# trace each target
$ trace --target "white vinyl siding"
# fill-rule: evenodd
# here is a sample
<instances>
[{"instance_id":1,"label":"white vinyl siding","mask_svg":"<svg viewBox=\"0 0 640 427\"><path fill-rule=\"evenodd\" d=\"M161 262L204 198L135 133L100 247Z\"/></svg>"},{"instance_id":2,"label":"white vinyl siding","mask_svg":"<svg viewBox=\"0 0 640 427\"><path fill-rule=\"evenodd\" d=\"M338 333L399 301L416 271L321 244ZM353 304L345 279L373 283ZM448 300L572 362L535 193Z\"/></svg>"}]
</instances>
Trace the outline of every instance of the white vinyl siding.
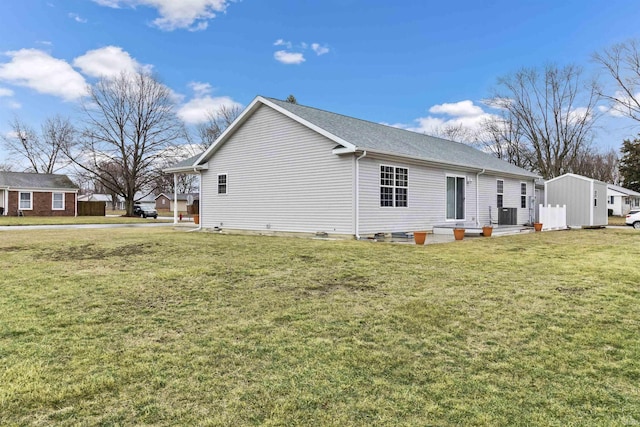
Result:
<instances>
[{"instance_id":1,"label":"white vinyl siding","mask_svg":"<svg viewBox=\"0 0 640 427\"><path fill-rule=\"evenodd\" d=\"M434 225L446 224L446 177L456 175L465 178L465 211L466 221L475 221L475 182L471 182L476 175L435 168L413 163L368 155L359 161L360 178L360 233L366 235L382 232L406 232L420 230L431 230ZM380 163L396 167L409 169L408 196L408 204L407 208L398 209L380 208Z\"/></svg>"},{"instance_id":2,"label":"white vinyl siding","mask_svg":"<svg viewBox=\"0 0 640 427\"><path fill-rule=\"evenodd\" d=\"M498 181L502 182L502 202L504 208L517 208L517 224L521 225L529 222L529 203L527 200L527 208L521 208L522 184L526 184L526 189L527 195L533 194L533 181L524 182L519 179L504 177L498 177L488 174L483 174L478 177L479 192L480 196L478 201L479 217L479 221L480 225L489 224L489 210L491 210L491 220L493 224L498 224L498 212L497 201ZM539 203L543 203L542 199Z\"/></svg>"},{"instance_id":3,"label":"white vinyl siding","mask_svg":"<svg viewBox=\"0 0 640 427\"><path fill-rule=\"evenodd\" d=\"M354 234L355 226L354 199L354 156L339 156L332 153L336 143L267 106L260 106L213 155L208 163L208 169L202 172L201 224L206 228L216 227L260 231L323 232L341 234ZM227 195L218 194L218 174L228 174Z\"/></svg>"}]
</instances>

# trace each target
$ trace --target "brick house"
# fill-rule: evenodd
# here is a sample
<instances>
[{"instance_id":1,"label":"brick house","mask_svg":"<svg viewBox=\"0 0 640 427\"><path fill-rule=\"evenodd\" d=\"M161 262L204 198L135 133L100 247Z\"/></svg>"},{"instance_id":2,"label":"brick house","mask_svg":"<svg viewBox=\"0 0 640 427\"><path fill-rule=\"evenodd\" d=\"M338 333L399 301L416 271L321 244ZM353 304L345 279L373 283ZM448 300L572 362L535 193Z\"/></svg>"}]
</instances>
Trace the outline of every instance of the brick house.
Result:
<instances>
[{"instance_id":1,"label":"brick house","mask_svg":"<svg viewBox=\"0 0 640 427\"><path fill-rule=\"evenodd\" d=\"M0 171L0 209L1 215L16 216L20 215L31 216L77 216L77 194L79 189L66 175L29 173Z\"/></svg>"}]
</instances>

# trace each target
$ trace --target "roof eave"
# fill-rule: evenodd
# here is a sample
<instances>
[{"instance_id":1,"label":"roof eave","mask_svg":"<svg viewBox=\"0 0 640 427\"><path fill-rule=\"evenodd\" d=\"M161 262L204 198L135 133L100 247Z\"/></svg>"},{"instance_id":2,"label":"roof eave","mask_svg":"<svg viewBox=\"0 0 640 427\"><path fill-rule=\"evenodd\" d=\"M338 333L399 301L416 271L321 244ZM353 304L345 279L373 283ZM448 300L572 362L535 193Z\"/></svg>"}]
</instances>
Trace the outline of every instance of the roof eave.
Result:
<instances>
[{"instance_id":1,"label":"roof eave","mask_svg":"<svg viewBox=\"0 0 640 427\"><path fill-rule=\"evenodd\" d=\"M208 168L208 163L204 163L206 164L198 165L185 166L181 167L167 168L162 170L163 173L196 173L203 170L207 170Z\"/></svg>"},{"instance_id":2,"label":"roof eave","mask_svg":"<svg viewBox=\"0 0 640 427\"><path fill-rule=\"evenodd\" d=\"M503 176L516 177L520 178L525 177L529 179L537 179L541 177L532 173L524 174L518 174L511 172L501 171L489 168L446 162L400 154L381 150L374 150L361 147L356 147L352 152L364 152L400 158L407 159L440 167L452 167L465 170L480 172L484 171L502 175ZM344 151L338 154L346 154L349 151ZM336 149L334 149L334 155L335 154Z\"/></svg>"}]
</instances>

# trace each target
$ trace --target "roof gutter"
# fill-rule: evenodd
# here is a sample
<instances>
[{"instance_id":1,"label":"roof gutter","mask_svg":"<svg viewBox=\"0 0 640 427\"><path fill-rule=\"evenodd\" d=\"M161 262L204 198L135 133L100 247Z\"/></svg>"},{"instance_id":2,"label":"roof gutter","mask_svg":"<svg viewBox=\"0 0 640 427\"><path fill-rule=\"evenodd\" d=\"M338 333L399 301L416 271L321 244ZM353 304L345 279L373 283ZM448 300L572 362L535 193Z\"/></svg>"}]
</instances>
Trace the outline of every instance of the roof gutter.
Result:
<instances>
[{"instance_id":1,"label":"roof gutter","mask_svg":"<svg viewBox=\"0 0 640 427\"><path fill-rule=\"evenodd\" d=\"M473 171L484 170L488 173L495 173L507 177L512 177L522 179L523 177L532 178L540 178L540 176L532 173L525 174L521 174L484 168L481 169L479 166L475 166L456 163L452 163L421 158L412 156L379 150L374 150L362 147L358 147L357 150L365 150L370 155L375 154L393 157L420 163L424 163L443 168L449 168L453 167L468 171ZM333 154L342 154L339 151ZM346 149L343 153L349 152Z\"/></svg>"}]
</instances>

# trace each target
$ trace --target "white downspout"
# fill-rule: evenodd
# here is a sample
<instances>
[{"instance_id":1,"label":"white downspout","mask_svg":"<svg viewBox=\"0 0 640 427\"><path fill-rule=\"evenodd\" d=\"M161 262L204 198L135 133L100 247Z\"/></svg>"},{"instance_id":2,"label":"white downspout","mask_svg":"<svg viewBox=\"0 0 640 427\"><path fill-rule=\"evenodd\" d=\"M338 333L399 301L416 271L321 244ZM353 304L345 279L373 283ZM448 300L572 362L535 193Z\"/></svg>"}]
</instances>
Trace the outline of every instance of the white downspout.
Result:
<instances>
[{"instance_id":1,"label":"white downspout","mask_svg":"<svg viewBox=\"0 0 640 427\"><path fill-rule=\"evenodd\" d=\"M480 216L479 207L479 176L486 173L486 169L483 168L482 171L478 172L476 175L476 227L480 227L479 220L479 214Z\"/></svg>"},{"instance_id":2,"label":"white downspout","mask_svg":"<svg viewBox=\"0 0 640 427\"><path fill-rule=\"evenodd\" d=\"M360 239L359 228L359 212L360 214L359 205L359 160L365 157L367 154L366 149L360 156L356 158L355 163L356 163L355 172L356 176L355 183L355 236L358 241Z\"/></svg>"},{"instance_id":3,"label":"white downspout","mask_svg":"<svg viewBox=\"0 0 640 427\"><path fill-rule=\"evenodd\" d=\"M177 193L177 173L173 173L174 189L174 199L173 220L173 224L176 225L178 224L178 214Z\"/></svg>"},{"instance_id":4,"label":"white downspout","mask_svg":"<svg viewBox=\"0 0 640 427\"><path fill-rule=\"evenodd\" d=\"M198 213L199 217L199 221L198 228L195 230L198 231L202 230L203 219L202 212L202 203L203 199L202 194L202 189L203 185L202 180L202 176L200 172L196 170L196 168L194 165L193 171L200 177L199 180L199 196L198 205L199 209Z\"/></svg>"}]
</instances>

